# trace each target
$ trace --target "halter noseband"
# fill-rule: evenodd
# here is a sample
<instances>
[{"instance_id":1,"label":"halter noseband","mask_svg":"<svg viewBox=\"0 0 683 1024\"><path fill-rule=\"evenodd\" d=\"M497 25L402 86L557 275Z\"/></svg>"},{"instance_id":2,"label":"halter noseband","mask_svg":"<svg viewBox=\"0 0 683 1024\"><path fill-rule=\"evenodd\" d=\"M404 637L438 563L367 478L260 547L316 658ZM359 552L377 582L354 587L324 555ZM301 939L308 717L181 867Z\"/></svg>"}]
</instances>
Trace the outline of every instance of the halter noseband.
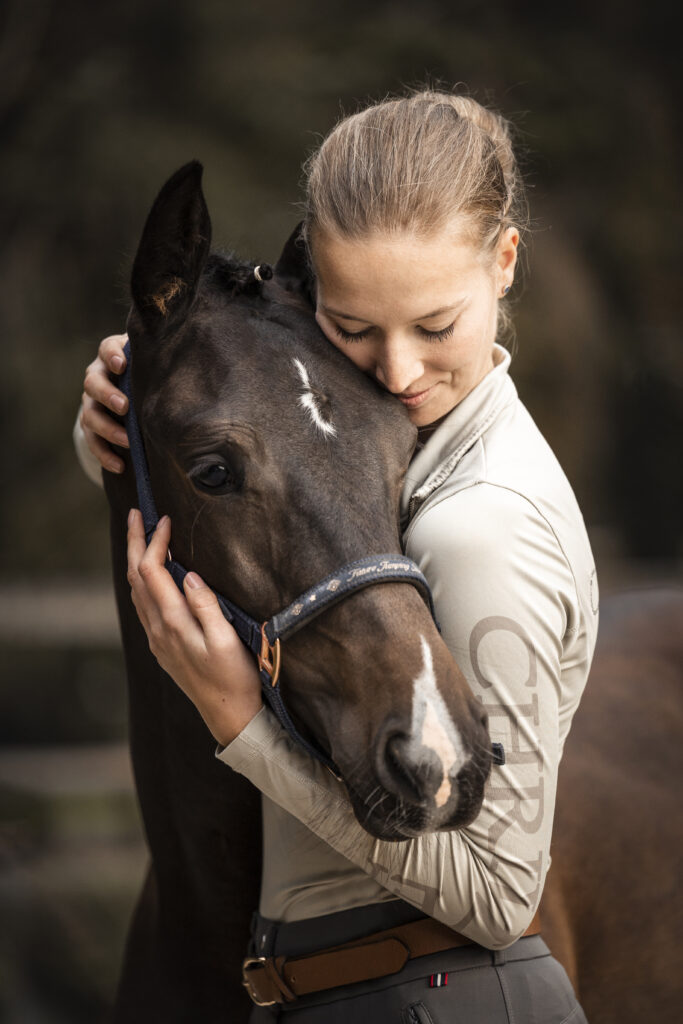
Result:
<instances>
[{"instance_id":1,"label":"halter noseband","mask_svg":"<svg viewBox=\"0 0 683 1024\"><path fill-rule=\"evenodd\" d=\"M279 681L281 658L280 641L292 635L324 611L353 593L377 583L409 582L419 590L427 604L438 629L430 586L417 565L406 556L391 553L359 559L345 565L302 594L283 610L261 624L220 593L212 588L224 616L257 659L261 680L263 697L280 723L295 742L339 777L339 769L324 751L304 738L295 727L283 702ZM143 441L133 403L131 369L132 359L129 340L124 349L127 364L119 386L128 399L128 410L124 417L147 544L157 528L159 518L153 496ZM165 566L181 591L188 571L170 556ZM503 764L505 760L502 744L493 743L493 763Z\"/></svg>"}]
</instances>

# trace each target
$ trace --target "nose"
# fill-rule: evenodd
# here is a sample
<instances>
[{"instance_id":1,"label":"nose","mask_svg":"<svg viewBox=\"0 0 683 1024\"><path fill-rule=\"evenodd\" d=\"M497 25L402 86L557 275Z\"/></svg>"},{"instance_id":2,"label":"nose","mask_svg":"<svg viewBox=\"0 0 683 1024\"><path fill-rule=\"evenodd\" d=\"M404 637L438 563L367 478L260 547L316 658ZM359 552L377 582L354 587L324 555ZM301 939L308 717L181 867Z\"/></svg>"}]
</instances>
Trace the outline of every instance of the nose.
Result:
<instances>
[{"instance_id":1,"label":"nose","mask_svg":"<svg viewBox=\"0 0 683 1024\"><path fill-rule=\"evenodd\" d=\"M389 391L398 394L410 389L411 385L418 383L424 374L424 366L417 351L410 343L400 339L386 339L379 350L376 357L375 376Z\"/></svg>"},{"instance_id":2,"label":"nose","mask_svg":"<svg viewBox=\"0 0 683 1024\"><path fill-rule=\"evenodd\" d=\"M378 778L387 791L411 805L423 807L434 800L444 780L443 766L441 760L431 748L417 744L414 739L405 733L391 732L378 744L376 765Z\"/></svg>"}]
</instances>

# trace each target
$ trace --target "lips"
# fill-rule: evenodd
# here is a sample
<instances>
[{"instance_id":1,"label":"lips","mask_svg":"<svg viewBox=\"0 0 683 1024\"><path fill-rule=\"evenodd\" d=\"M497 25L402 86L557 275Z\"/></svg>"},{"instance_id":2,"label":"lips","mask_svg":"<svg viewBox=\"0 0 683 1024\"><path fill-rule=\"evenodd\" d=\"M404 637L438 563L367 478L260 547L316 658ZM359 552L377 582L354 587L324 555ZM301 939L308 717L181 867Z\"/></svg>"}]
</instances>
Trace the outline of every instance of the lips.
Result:
<instances>
[{"instance_id":1,"label":"lips","mask_svg":"<svg viewBox=\"0 0 683 1024\"><path fill-rule=\"evenodd\" d=\"M410 393L403 393L395 396L408 408L415 408L424 403L434 390L435 385L433 385L428 388L420 392Z\"/></svg>"}]
</instances>

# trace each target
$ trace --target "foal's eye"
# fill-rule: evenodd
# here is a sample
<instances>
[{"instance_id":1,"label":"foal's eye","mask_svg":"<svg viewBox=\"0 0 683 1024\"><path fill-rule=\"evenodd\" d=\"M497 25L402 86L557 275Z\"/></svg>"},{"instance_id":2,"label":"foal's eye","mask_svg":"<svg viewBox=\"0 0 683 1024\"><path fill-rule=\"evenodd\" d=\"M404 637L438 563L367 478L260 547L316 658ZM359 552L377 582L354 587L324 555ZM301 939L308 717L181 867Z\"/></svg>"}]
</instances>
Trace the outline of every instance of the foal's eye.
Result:
<instances>
[{"instance_id":1,"label":"foal's eye","mask_svg":"<svg viewBox=\"0 0 683 1024\"><path fill-rule=\"evenodd\" d=\"M222 493L233 488L237 482L228 466L223 462L214 462L200 466L191 475L194 484L200 489L210 493Z\"/></svg>"},{"instance_id":2,"label":"foal's eye","mask_svg":"<svg viewBox=\"0 0 683 1024\"><path fill-rule=\"evenodd\" d=\"M228 471L226 466L222 463L217 463L211 465L200 471L197 475L197 480L206 486L211 488L223 486L228 478Z\"/></svg>"}]
</instances>

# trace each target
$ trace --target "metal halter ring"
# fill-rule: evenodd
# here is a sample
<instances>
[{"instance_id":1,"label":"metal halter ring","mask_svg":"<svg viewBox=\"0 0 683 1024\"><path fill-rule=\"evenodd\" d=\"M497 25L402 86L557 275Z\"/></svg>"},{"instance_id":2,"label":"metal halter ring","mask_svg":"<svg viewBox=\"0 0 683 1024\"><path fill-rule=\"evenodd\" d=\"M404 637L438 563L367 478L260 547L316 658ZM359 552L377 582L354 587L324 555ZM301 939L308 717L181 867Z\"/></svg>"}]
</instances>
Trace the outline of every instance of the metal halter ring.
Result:
<instances>
[{"instance_id":1,"label":"metal halter ring","mask_svg":"<svg viewBox=\"0 0 683 1024\"><path fill-rule=\"evenodd\" d=\"M270 676L270 682L272 687L276 686L279 677L281 662L280 639L276 639L275 644L271 646L265 633L266 623L264 622L261 627L261 649L257 656L259 670Z\"/></svg>"}]
</instances>

